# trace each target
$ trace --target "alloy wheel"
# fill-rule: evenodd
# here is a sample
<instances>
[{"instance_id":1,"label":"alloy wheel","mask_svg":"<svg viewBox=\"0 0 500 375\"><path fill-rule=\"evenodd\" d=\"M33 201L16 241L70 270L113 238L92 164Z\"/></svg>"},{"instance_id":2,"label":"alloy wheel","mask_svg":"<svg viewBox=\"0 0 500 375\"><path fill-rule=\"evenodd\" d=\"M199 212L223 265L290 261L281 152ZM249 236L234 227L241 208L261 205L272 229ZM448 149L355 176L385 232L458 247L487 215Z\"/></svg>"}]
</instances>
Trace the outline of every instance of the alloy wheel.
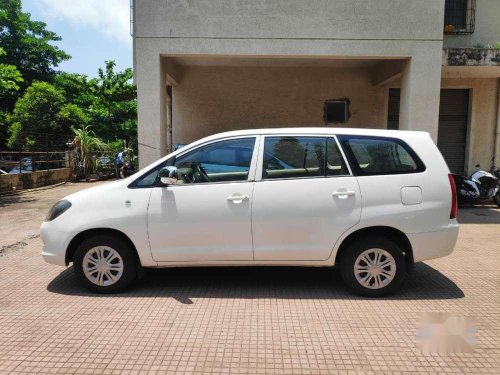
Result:
<instances>
[{"instance_id":1,"label":"alloy wheel","mask_svg":"<svg viewBox=\"0 0 500 375\"><path fill-rule=\"evenodd\" d=\"M110 286L118 282L124 271L124 266L123 259L117 251L108 246L97 246L88 250L83 259L83 272L87 279L94 284L100 286Z\"/></svg>"},{"instance_id":2,"label":"alloy wheel","mask_svg":"<svg viewBox=\"0 0 500 375\"><path fill-rule=\"evenodd\" d=\"M396 274L396 262L393 256L388 251L378 248L372 248L364 251L359 255L354 263L354 273L357 281L364 287L370 289L380 289L385 287L391 283Z\"/></svg>"}]
</instances>

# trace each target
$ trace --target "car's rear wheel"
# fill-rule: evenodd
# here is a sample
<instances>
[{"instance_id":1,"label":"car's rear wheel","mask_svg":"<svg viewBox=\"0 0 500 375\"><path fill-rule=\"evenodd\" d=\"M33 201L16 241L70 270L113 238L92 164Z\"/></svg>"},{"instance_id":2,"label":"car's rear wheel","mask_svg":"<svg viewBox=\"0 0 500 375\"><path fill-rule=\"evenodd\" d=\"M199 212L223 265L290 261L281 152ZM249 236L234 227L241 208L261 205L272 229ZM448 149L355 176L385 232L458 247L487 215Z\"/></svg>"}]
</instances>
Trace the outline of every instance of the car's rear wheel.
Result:
<instances>
[{"instance_id":1,"label":"car's rear wheel","mask_svg":"<svg viewBox=\"0 0 500 375\"><path fill-rule=\"evenodd\" d=\"M97 235L84 240L78 247L75 253L73 265L76 274L79 279L86 288L94 292L101 293L113 293L123 290L133 283L137 277L138 264L135 252L127 242L119 238L107 235Z\"/></svg>"},{"instance_id":2,"label":"car's rear wheel","mask_svg":"<svg viewBox=\"0 0 500 375\"><path fill-rule=\"evenodd\" d=\"M406 276L407 272L405 257L402 251L396 243L390 240L381 237L371 236L354 242L348 246L343 253L340 263L340 269L342 278L349 288L355 293L359 295L371 297L378 297L392 293L400 287Z\"/></svg>"}]
</instances>

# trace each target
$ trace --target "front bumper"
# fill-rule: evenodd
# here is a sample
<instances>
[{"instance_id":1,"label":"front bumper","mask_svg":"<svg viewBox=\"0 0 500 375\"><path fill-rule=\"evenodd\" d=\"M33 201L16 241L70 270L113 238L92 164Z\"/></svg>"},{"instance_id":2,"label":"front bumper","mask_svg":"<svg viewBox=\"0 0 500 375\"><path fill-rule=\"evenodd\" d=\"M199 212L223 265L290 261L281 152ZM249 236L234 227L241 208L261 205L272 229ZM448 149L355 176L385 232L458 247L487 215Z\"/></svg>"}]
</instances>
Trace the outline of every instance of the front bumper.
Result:
<instances>
[{"instance_id":1,"label":"front bumper","mask_svg":"<svg viewBox=\"0 0 500 375\"><path fill-rule=\"evenodd\" d=\"M414 262L419 262L425 260L433 259L443 257L451 254L454 249L458 236L459 226L456 220L451 220L448 226L443 229L438 231L409 234L407 234L412 246Z\"/></svg>"},{"instance_id":2,"label":"front bumper","mask_svg":"<svg viewBox=\"0 0 500 375\"><path fill-rule=\"evenodd\" d=\"M69 240L70 236L65 232L59 230L50 222L43 222L40 229L41 237L43 242L42 257L48 263L62 266L66 266L66 250L69 244Z\"/></svg>"}]
</instances>

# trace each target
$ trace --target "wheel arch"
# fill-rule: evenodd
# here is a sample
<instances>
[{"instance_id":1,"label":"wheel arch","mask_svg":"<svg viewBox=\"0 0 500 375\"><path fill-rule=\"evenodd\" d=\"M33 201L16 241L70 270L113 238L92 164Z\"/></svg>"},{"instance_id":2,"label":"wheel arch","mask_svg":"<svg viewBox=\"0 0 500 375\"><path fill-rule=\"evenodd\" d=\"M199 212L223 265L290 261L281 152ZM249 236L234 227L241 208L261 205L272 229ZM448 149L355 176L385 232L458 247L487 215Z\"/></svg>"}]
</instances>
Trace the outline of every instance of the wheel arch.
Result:
<instances>
[{"instance_id":1,"label":"wheel arch","mask_svg":"<svg viewBox=\"0 0 500 375\"><path fill-rule=\"evenodd\" d=\"M351 233L344 239L342 241L337 251L334 264L337 265L341 262L342 256L351 244L360 239L369 236L378 236L387 238L395 242L403 251L405 258L408 271L412 270L414 263L413 251L411 243L405 233L395 228L387 226L372 226L359 229Z\"/></svg>"},{"instance_id":2,"label":"wheel arch","mask_svg":"<svg viewBox=\"0 0 500 375\"><path fill-rule=\"evenodd\" d=\"M139 262L140 262L140 258L136 247L130 238L124 233L118 230L110 228L94 228L85 230L77 234L70 242L66 250L65 261L66 265L73 261L76 250L81 243L88 238L98 235L108 235L116 237L121 239L128 243L134 251L136 255Z\"/></svg>"}]
</instances>

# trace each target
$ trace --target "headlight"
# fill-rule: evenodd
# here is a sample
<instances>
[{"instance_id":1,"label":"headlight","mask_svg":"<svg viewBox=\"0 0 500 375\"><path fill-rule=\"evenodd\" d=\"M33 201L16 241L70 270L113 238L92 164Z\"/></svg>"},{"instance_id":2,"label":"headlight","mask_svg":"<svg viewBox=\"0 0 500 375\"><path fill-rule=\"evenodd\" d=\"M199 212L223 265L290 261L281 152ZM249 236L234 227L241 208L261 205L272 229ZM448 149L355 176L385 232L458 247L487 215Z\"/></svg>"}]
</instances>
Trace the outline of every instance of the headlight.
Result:
<instances>
[{"instance_id":1,"label":"headlight","mask_svg":"<svg viewBox=\"0 0 500 375\"><path fill-rule=\"evenodd\" d=\"M71 207L71 203L67 200L61 200L54 204L50 210L45 220L46 221L51 221L53 220L62 214Z\"/></svg>"}]
</instances>

